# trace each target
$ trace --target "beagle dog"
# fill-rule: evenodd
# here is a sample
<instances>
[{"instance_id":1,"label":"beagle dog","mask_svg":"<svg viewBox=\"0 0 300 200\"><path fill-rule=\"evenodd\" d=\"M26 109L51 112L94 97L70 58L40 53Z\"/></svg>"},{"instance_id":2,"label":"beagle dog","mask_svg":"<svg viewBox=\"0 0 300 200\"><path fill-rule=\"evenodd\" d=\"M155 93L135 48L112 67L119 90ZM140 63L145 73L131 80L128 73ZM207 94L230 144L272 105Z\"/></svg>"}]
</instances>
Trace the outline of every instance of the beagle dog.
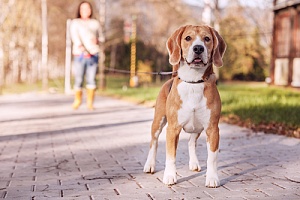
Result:
<instances>
[{"instance_id":1,"label":"beagle dog","mask_svg":"<svg viewBox=\"0 0 300 200\"><path fill-rule=\"evenodd\" d=\"M188 144L189 154L189 169L193 171L200 171L201 169L199 162L196 155L196 142L202 131L206 132L207 138L207 149L208 153L207 164L206 181L205 185L208 187L217 187L221 185L217 173L217 156L219 149L219 130L218 126L221 110L221 100L216 85L216 78L213 72L213 64L220 68L223 64L222 58L226 48L226 44L217 31L210 27L205 25L197 26L188 25L179 28L171 35L167 42L167 47L169 55L169 61L175 69L178 67L177 76L167 81L162 87L157 98L154 119L152 124L150 149L148 155L147 160L144 166L144 172L149 173L154 173L159 136L164 126L168 123L166 137L166 156L165 169L163 179L163 183L170 185L177 183L175 159L176 157L176 151L180 133L182 129L187 133L191 133Z\"/></svg>"}]
</instances>

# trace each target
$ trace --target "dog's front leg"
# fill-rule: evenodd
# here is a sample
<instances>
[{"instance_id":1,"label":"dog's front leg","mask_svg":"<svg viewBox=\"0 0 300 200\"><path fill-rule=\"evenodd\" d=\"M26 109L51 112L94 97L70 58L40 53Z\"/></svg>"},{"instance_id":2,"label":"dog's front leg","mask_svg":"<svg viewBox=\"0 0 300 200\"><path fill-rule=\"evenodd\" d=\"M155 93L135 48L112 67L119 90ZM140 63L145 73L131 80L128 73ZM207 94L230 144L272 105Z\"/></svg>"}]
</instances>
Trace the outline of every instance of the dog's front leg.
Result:
<instances>
[{"instance_id":1,"label":"dog's front leg","mask_svg":"<svg viewBox=\"0 0 300 200\"><path fill-rule=\"evenodd\" d=\"M176 183L177 182L176 171L176 153L179 137L179 136L181 129L180 127L172 127L169 125L168 124L166 139L166 158L165 169L164 173L163 182L168 185L171 185Z\"/></svg>"},{"instance_id":2,"label":"dog's front leg","mask_svg":"<svg viewBox=\"0 0 300 200\"><path fill-rule=\"evenodd\" d=\"M217 126L213 128L208 128L207 133L207 150L208 154L207 163L206 182L206 187L216 187L220 186L220 182L217 173L217 157L219 149L219 129Z\"/></svg>"}]
</instances>

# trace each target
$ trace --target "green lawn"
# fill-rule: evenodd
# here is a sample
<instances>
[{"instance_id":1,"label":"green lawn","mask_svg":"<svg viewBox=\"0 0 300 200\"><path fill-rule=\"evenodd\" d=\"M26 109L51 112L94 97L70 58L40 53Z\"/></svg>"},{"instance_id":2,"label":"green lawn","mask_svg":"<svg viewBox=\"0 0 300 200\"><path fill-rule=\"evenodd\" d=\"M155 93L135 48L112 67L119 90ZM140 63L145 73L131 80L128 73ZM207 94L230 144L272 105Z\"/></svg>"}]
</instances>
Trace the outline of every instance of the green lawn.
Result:
<instances>
[{"instance_id":1,"label":"green lawn","mask_svg":"<svg viewBox=\"0 0 300 200\"><path fill-rule=\"evenodd\" d=\"M42 83L43 82L39 81L36 83L22 83L16 84L6 85L1 92L2 92L2 95L11 94L25 93L27 92L38 91L36 92L42 91ZM64 79L62 78L59 79L49 80L48 85L49 91L61 93L65 92L64 91Z\"/></svg>"},{"instance_id":2,"label":"green lawn","mask_svg":"<svg viewBox=\"0 0 300 200\"><path fill-rule=\"evenodd\" d=\"M241 121L250 123L255 125L264 124L278 124L294 129L300 128L300 90L288 88L281 88L272 86L268 86L264 83L254 83L235 82L231 83L222 83L218 85L219 90L222 102L222 117L234 116L236 118ZM107 81L107 90L101 93L103 94L126 98L132 100L139 102L152 101L154 102L161 86L142 87L122 89L122 86L128 85L128 78L116 77L110 77Z\"/></svg>"},{"instance_id":3,"label":"green lawn","mask_svg":"<svg viewBox=\"0 0 300 200\"><path fill-rule=\"evenodd\" d=\"M226 116L232 114L238 116L243 120L249 120L255 124L264 123L281 123L293 127L300 127L300 91L294 91L291 89L287 88L269 87L263 83L257 84L235 83L237 84L220 84L219 89L222 101L222 114Z\"/></svg>"},{"instance_id":4,"label":"green lawn","mask_svg":"<svg viewBox=\"0 0 300 200\"><path fill-rule=\"evenodd\" d=\"M129 85L129 77L117 76L109 76L106 81L106 83L107 87L105 91L101 91L100 94L103 95L113 96L115 97L122 98L140 103L149 102L154 102L157 96L160 89L160 86L154 85L145 86L136 88L131 88L127 85Z\"/></svg>"}]
</instances>

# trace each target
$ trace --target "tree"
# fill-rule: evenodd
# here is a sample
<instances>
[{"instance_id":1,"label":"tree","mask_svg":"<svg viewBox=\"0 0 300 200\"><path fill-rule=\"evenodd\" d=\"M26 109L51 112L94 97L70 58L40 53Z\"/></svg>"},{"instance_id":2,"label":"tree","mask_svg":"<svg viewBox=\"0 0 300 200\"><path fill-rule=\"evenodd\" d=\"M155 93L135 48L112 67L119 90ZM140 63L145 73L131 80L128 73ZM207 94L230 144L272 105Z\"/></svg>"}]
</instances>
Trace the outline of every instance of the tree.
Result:
<instances>
[{"instance_id":1,"label":"tree","mask_svg":"<svg viewBox=\"0 0 300 200\"><path fill-rule=\"evenodd\" d=\"M42 19L42 82L43 88L44 90L48 88L48 29L47 10L47 0L41 0Z\"/></svg>"},{"instance_id":2,"label":"tree","mask_svg":"<svg viewBox=\"0 0 300 200\"><path fill-rule=\"evenodd\" d=\"M129 69L129 45L123 42L123 28L124 20L133 14L137 14L137 62L151 60L152 71L168 71L172 69L168 61L168 55L166 47L166 42L171 33L180 26L188 24L201 24L203 7L187 5L181 0L127 0L106 0L107 7L114 12L106 12L105 34L106 38L105 46L106 52L105 66L110 65L117 69ZM257 2L258 7L246 7L236 0L228 0L228 4L224 7L220 7L219 0L213 0L212 12L215 16L215 22L220 22L220 31L228 45L224 60L225 67L220 69L221 78L230 79L239 74L244 77L249 75L256 77L260 76L268 64L268 54L270 42L271 18L272 14L271 10L264 11L270 1L254 0L250 2ZM12 0L0 0L0 33L2 41L2 47L0 42L0 54L3 53L0 63L3 67L0 71L0 85L27 82L33 83L41 79L42 24L41 1L31 0L22 1ZM81 0L53 0L47 1L48 19L48 74L50 79L64 76L66 23L67 19L75 18L78 6ZM94 10L94 17L98 18L99 14L95 3L100 0L88 0L92 3Z\"/></svg>"},{"instance_id":3,"label":"tree","mask_svg":"<svg viewBox=\"0 0 300 200\"><path fill-rule=\"evenodd\" d=\"M235 2L228 7L228 13L221 21L220 25L221 29L221 33L225 40L227 44L227 49L224 58L224 67L231 70L220 70L220 78L226 80L233 80L231 79L254 81L261 81L265 79L265 70L267 67L266 57L265 53L268 49L268 47L261 45L261 31L258 24L254 23L248 17L244 15L244 9L237 1L233 1Z\"/></svg>"}]
</instances>

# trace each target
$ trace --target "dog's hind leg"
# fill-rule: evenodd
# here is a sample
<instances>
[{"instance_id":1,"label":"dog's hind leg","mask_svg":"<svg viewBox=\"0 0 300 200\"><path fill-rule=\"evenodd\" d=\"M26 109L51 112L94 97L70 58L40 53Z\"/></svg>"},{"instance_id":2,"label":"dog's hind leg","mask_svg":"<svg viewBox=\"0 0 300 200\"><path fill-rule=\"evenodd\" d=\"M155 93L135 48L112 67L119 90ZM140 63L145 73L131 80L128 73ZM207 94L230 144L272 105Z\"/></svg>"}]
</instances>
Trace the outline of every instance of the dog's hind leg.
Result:
<instances>
[{"instance_id":1,"label":"dog's hind leg","mask_svg":"<svg viewBox=\"0 0 300 200\"><path fill-rule=\"evenodd\" d=\"M155 112L154 119L152 124L151 133L151 138L150 149L148 155L147 160L144 166L144 172L149 173L154 173L155 167L156 158L158 143L158 139L161 132L163 128L166 124L167 123L166 114L166 100L172 86L173 80L174 79L171 79L168 81L163 85L161 90L158 96L155 108Z\"/></svg>"},{"instance_id":2,"label":"dog's hind leg","mask_svg":"<svg viewBox=\"0 0 300 200\"><path fill-rule=\"evenodd\" d=\"M154 122L153 120L152 129L151 138L150 149L148 155L147 160L144 166L144 172L149 173L154 173L155 169L156 155L157 154L158 140L160 134L167 121L165 116L161 116L163 117L155 118Z\"/></svg>"},{"instance_id":3,"label":"dog's hind leg","mask_svg":"<svg viewBox=\"0 0 300 200\"><path fill-rule=\"evenodd\" d=\"M196 149L197 139L199 138L200 134L201 133L191 133L190 136L188 144L189 154L189 169L192 171L200 171L201 169L196 153Z\"/></svg>"}]
</instances>

